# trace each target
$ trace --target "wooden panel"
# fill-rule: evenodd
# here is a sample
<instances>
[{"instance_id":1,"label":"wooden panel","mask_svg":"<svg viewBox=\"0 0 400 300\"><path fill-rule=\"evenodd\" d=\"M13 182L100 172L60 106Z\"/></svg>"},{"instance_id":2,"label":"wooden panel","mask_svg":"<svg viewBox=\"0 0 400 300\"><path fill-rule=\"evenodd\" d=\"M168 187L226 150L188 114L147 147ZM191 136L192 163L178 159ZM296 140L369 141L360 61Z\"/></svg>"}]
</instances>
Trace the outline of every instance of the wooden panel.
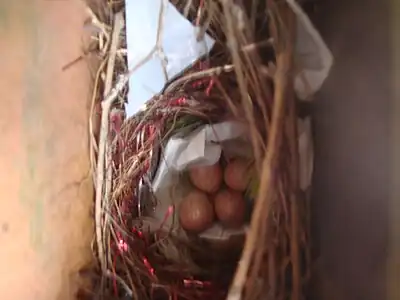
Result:
<instances>
[{"instance_id":1,"label":"wooden panel","mask_svg":"<svg viewBox=\"0 0 400 300\"><path fill-rule=\"evenodd\" d=\"M392 0L391 5L392 9L391 20L392 55L393 62L392 65L392 78L391 83L393 86L393 99L392 122L393 129L392 131L393 145L392 182L392 194L389 208L390 212L389 214L390 220L389 233L390 243L389 241L387 266L388 270L387 276L388 280L388 291L387 300L394 300L400 299L400 211L400 17L400 1Z\"/></svg>"},{"instance_id":2,"label":"wooden panel","mask_svg":"<svg viewBox=\"0 0 400 300\"><path fill-rule=\"evenodd\" d=\"M386 299L386 271L389 240L391 179L392 121L391 69L390 26L390 1L358 0L328 0L320 1L318 23L327 42L334 54L335 62L331 75L316 100L315 123L316 157L316 166L313 201L314 207L314 231L321 256L321 263L317 280L322 281L323 291L316 299L365 300Z\"/></svg>"},{"instance_id":3,"label":"wooden panel","mask_svg":"<svg viewBox=\"0 0 400 300\"><path fill-rule=\"evenodd\" d=\"M87 123L89 102L89 77L87 65L81 63L64 72L61 67L81 54L84 13L80 1L51 1L27 0L9 1L1 0L0 5L0 78L0 127L2 135L0 146L0 231L0 299L50 299L72 299L76 288L75 271L91 259L90 246L92 227L90 212L92 201L92 189L89 168Z\"/></svg>"}]
</instances>

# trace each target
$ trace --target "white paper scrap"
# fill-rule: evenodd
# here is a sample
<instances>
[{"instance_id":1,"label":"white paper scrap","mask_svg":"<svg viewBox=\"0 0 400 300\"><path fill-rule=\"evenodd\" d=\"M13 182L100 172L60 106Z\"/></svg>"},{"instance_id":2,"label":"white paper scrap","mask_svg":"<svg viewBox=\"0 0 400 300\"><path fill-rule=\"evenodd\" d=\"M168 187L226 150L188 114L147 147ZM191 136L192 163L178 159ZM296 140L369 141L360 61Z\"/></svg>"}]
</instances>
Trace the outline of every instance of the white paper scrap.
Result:
<instances>
[{"instance_id":1,"label":"white paper scrap","mask_svg":"<svg viewBox=\"0 0 400 300\"><path fill-rule=\"evenodd\" d=\"M162 90L168 80L172 79L210 51L215 42L207 33L202 41L197 41L197 28L190 23L168 0L125 0L126 6L126 26L127 38L128 66L130 70L137 68L132 74L129 80L129 84L128 103L126 107L127 118L132 116L142 109L145 103ZM151 54L151 52L155 49L159 27L161 28L160 33L160 42L162 50Z\"/></svg>"},{"instance_id":2,"label":"white paper scrap","mask_svg":"<svg viewBox=\"0 0 400 300\"><path fill-rule=\"evenodd\" d=\"M174 184L178 179L178 174L190 166L197 165L213 165L220 159L222 148L220 143L225 141L239 138L244 135L246 131L243 125L239 123L230 121L220 123L211 125L206 125L199 130L190 134L187 138L176 137L172 137L168 142L164 150L152 187L156 194L161 190Z\"/></svg>"},{"instance_id":3,"label":"white paper scrap","mask_svg":"<svg viewBox=\"0 0 400 300\"><path fill-rule=\"evenodd\" d=\"M319 90L329 73L333 63L333 56L320 35L306 14L295 0L286 0L297 18L297 40L295 48L295 55L297 72L294 83L297 96L303 100L311 100L311 96Z\"/></svg>"}]
</instances>

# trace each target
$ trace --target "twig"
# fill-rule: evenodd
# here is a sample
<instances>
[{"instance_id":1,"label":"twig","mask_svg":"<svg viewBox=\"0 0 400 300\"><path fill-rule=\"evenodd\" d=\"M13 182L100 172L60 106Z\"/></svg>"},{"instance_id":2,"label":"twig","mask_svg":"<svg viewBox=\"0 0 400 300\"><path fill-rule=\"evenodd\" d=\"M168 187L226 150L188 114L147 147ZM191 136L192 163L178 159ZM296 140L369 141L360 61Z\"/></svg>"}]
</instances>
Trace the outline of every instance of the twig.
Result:
<instances>
[{"instance_id":1,"label":"twig","mask_svg":"<svg viewBox=\"0 0 400 300\"><path fill-rule=\"evenodd\" d=\"M112 34L111 46L110 47L108 63L106 72L106 76L104 90L104 96L106 96L111 90L117 53L118 48L120 43L120 39L121 33L124 23L122 12L115 14L114 23L114 30ZM107 138L106 149L106 178L104 195L103 202L105 202L108 207L108 203L111 192L112 186L112 168L111 164L112 160L111 146L110 148L111 141ZM106 214L103 226L104 230L108 223L109 214Z\"/></svg>"},{"instance_id":2,"label":"twig","mask_svg":"<svg viewBox=\"0 0 400 300\"><path fill-rule=\"evenodd\" d=\"M234 66L235 73L240 92L241 98L241 102L244 110L245 116L249 123L250 135L251 141L254 147L253 148L254 154L256 161L261 161L261 155L259 147L255 145L257 145L257 135L256 131L257 127L255 123L253 112L253 106L247 101L249 98L249 93L247 84L247 80L244 66L241 57L239 53L240 51L237 38L236 21L233 17L232 9L234 5L236 10L240 10L239 9L236 4L232 4L232 2L227 0L223 0L222 3L224 12L226 19L227 41ZM259 165L256 165L257 170L258 169Z\"/></svg>"},{"instance_id":3,"label":"twig","mask_svg":"<svg viewBox=\"0 0 400 300\"><path fill-rule=\"evenodd\" d=\"M96 236L97 242L100 246L99 252L102 251L99 255L103 255L103 261L100 260L102 270L105 271L104 254L104 250L102 246L101 218L102 216L101 210L102 206L102 196L104 176L105 157L106 149L106 144L108 136L109 126L109 115L112 105L117 98L119 94L128 82L130 75L148 61L153 56L156 51L156 47L155 47L126 74L120 75L114 87L103 101L102 104L102 113L99 143L99 149L97 165L96 187L95 210Z\"/></svg>"},{"instance_id":4,"label":"twig","mask_svg":"<svg viewBox=\"0 0 400 300\"><path fill-rule=\"evenodd\" d=\"M104 89L104 96L106 96L110 91L112 87L112 83L115 64L115 60L120 40L121 31L122 31L124 24L123 14L120 12L115 15L114 22L114 29L112 35L111 46L110 46L108 63L106 73L106 77Z\"/></svg>"},{"instance_id":5,"label":"twig","mask_svg":"<svg viewBox=\"0 0 400 300\"><path fill-rule=\"evenodd\" d=\"M107 201L109 192L110 194L110 186L111 182L106 182L105 194L103 198L104 167L106 161L109 162L109 158L105 158L108 138L109 113L114 99L112 98L106 98L102 103L102 117L100 133L99 149L97 165L96 196L95 207L96 237L98 249L98 253L101 267L104 272L106 269L106 262L103 245L102 236L102 219L103 215L102 213L103 201ZM123 18L122 13L116 13L114 20L114 27L107 69L104 94L106 95L110 92L112 83L116 52L119 42L119 38L123 25ZM107 170L110 169L106 164Z\"/></svg>"},{"instance_id":6,"label":"twig","mask_svg":"<svg viewBox=\"0 0 400 300\"><path fill-rule=\"evenodd\" d=\"M259 50L259 48L265 47L269 47L273 46L273 39L271 38L268 39L257 43L253 43L243 46L241 50L244 52L250 52Z\"/></svg>"},{"instance_id":7,"label":"twig","mask_svg":"<svg viewBox=\"0 0 400 300\"><path fill-rule=\"evenodd\" d=\"M234 70L234 66L232 65L226 65L224 66L216 67L193 73L183 76L178 79L174 81L169 85L166 88L163 92L163 94L167 94L175 90L178 86L182 85L187 82L199 79L206 77L215 76L217 76L225 72L230 72Z\"/></svg>"},{"instance_id":8,"label":"twig","mask_svg":"<svg viewBox=\"0 0 400 300\"><path fill-rule=\"evenodd\" d=\"M104 97L110 92L112 85L115 63L117 52L119 45L121 33L124 24L124 20L121 12L115 15L114 22L114 30L112 34L111 46L110 47L108 63L106 72L106 76L104 90ZM112 169L111 165L112 155L110 148L111 141L107 140L106 151L106 168L107 172L105 188L104 197L103 201L108 201L111 193L112 184ZM108 217L108 213L105 217L104 227L106 226Z\"/></svg>"},{"instance_id":9,"label":"twig","mask_svg":"<svg viewBox=\"0 0 400 300\"><path fill-rule=\"evenodd\" d=\"M102 234L101 230L103 187L104 175L106 144L108 136L109 120L109 113L111 109L112 103L116 100L118 95L122 90L126 84L129 78L129 75L121 75L118 80L114 88L110 92L108 96L103 100L102 105L102 113L100 133L98 158L97 165L96 187L95 208L96 236L98 246L99 256L100 261L101 265L103 271L105 271L104 252L102 244Z\"/></svg>"},{"instance_id":10,"label":"twig","mask_svg":"<svg viewBox=\"0 0 400 300\"><path fill-rule=\"evenodd\" d=\"M132 298L134 294L133 293L133 292L121 277L120 278L117 274L113 274L111 271L107 270L104 274L112 279L115 279L124 289L127 294L128 297Z\"/></svg>"},{"instance_id":11,"label":"twig","mask_svg":"<svg viewBox=\"0 0 400 300\"><path fill-rule=\"evenodd\" d=\"M241 299L247 276L260 233L260 226L263 222L263 218L270 219L272 197L275 195L272 193L275 174L277 168L282 140L282 133L286 104L286 89L288 84L288 80L287 76L291 69L292 65L293 47L292 43L286 43L284 48L277 49L277 71L275 75L275 89L273 110L268 142L267 152L262 165L262 171L258 196L255 205L249 231L246 240L240 263L239 264L232 284L228 294L227 300L237 300Z\"/></svg>"},{"instance_id":12,"label":"twig","mask_svg":"<svg viewBox=\"0 0 400 300\"><path fill-rule=\"evenodd\" d=\"M184 10L184 14L185 18L189 18L188 17L190 10L190 9L192 5L192 1L194 0L188 0L186 3Z\"/></svg>"},{"instance_id":13,"label":"twig","mask_svg":"<svg viewBox=\"0 0 400 300\"><path fill-rule=\"evenodd\" d=\"M300 192L299 185L299 158L298 139L297 116L293 85L293 74L288 74L288 80L290 84L287 89L288 97L289 114L288 115L288 128L287 132L288 136L288 141L290 152L291 162L289 167L290 185L290 208L291 206L290 215L291 225L290 232L291 230L290 239L290 252L292 271L292 291L291 300L300 300L301 296L301 278L300 261L299 238L300 233L299 228L301 225L299 221L299 196ZM292 30L293 34L295 32L294 27L294 16L292 11L287 10L286 15L288 30Z\"/></svg>"},{"instance_id":14,"label":"twig","mask_svg":"<svg viewBox=\"0 0 400 300\"><path fill-rule=\"evenodd\" d=\"M84 59L87 55L87 53L80 55L76 58L64 65L61 69L62 71L66 71L67 70L71 67Z\"/></svg>"},{"instance_id":15,"label":"twig","mask_svg":"<svg viewBox=\"0 0 400 300\"><path fill-rule=\"evenodd\" d=\"M83 49L82 54L77 57L71 61L65 64L61 69L62 71L66 71L67 70L79 62L83 60L93 53L97 51L96 44L92 43L90 43L90 45L86 48L88 49Z\"/></svg>"},{"instance_id":16,"label":"twig","mask_svg":"<svg viewBox=\"0 0 400 300\"><path fill-rule=\"evenodd\" d=\"M95 107L97 96L98 87L101 73L106 63L106 60L103 60L100 65L96 73L94 82L93 91L91 102L90 115L89 129L90 137L90 143L91 147L90 152L90 156L91 164L93 172L93 182L96 189L96 182L97 166L96 168L97 163L96 156L97 158L98 150L98 146L95 134L94 121L93 119L95 115Z\"/></svg>"},{"instance_id":17,"label":"twig","mask_svg":"<svg viewBox=\"0 0 400 300\"><path fill-rule=\"evenodd\" d=\"M164 11L169 1L163 0L161 1L160 2L160 8L158 18L158 23L156 39L156 51L161 61L162 68L164 77L164 79L167 83L168 79L168 74L167 69L168 61L163 48L162 45L163 40L164 24Z\"/></svg>"},{"instance_id":18,"label":"twig","mask_svg":"<svg viewBox=\"0 0 400 300\"><path fill-rule=\"evenodd\" d=\"M95 26L99 28L106 38L109 39L109 35L107 31L107 26L99 20L95 13L92 10L87 4L85 0L81 0L80 2L82 3L85 8L86 12L87 12L91 19L91 23Z\"/></svg>"}]
</instances>

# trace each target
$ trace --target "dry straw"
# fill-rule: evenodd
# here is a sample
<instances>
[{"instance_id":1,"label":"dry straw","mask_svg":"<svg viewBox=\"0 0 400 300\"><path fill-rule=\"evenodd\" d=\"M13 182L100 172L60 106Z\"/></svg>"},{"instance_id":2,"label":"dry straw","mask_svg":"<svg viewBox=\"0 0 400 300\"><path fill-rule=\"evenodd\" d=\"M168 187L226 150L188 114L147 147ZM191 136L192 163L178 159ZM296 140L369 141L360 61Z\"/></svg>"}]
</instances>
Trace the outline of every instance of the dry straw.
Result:
<instances>
[{"instance_id":1,"label":"dry straw","mask_svg":"<svg viewBox=\"0 0 400 300\"><path fill-rule=\"evenodd\" d=\"M179 0L171 1L190 20L201 28L199 38L207 31L217 42L211 54L169 83L161 94L150 100L143 111L125 121L123 111L123 104L126 99L128 77L134 71L127 68L126 45L124 29L124 1L95 0L88 2L87 8L91 19L87 25L92 31L93 41L89 48L97 57L92 100L91 133L91 154L96 192L95 207L96 235L95 252L99 262L98 274L101 279L96 287L98 297L105 299L165 299L221 299L302 299L307 278L309 261L309 234L307 224L309 212L299 189L296 106L293 90L293 68L294 16L284 1L273 0L237 2L225 0ZM239 120L247 124L260 180L258 194L242 253L225 259L217 255L210 257L208 246L197 239L185 242L163 231L149 232L145 224L149 221L138 204L137 185L147 186L151 178L151 172L166 140L174 133L186 134L198 126L227 118ZM153 51L143 62L156 52L163 50L158 42Z\"/></svg>"}]
</instances>

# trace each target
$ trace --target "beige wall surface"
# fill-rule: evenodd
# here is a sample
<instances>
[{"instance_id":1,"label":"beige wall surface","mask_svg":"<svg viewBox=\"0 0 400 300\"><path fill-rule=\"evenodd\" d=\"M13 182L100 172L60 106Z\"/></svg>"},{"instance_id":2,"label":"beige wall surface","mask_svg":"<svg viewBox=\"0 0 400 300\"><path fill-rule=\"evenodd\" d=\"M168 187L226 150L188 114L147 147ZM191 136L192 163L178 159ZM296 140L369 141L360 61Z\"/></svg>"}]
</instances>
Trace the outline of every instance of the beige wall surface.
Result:
<instances>
[{"instance_id":1,"label":"beige wall surface","mask_svg":"<svg viewBox=\"0 0 400 300\"><path fill-rule=\"evenodd\" d=\"M13 0L0 0L0 181L0 300L40 300L71 299L76 289L76 271L91 258L90 243L92 236L92 227L90 213L92 198L92 189L89 171L87 124L89 101L89 74L85 63L78 64L63 72L62 67L80 55L82 48L82 28L85 16L81 4L77 1Z\"/></svg>"}]
</instances>

